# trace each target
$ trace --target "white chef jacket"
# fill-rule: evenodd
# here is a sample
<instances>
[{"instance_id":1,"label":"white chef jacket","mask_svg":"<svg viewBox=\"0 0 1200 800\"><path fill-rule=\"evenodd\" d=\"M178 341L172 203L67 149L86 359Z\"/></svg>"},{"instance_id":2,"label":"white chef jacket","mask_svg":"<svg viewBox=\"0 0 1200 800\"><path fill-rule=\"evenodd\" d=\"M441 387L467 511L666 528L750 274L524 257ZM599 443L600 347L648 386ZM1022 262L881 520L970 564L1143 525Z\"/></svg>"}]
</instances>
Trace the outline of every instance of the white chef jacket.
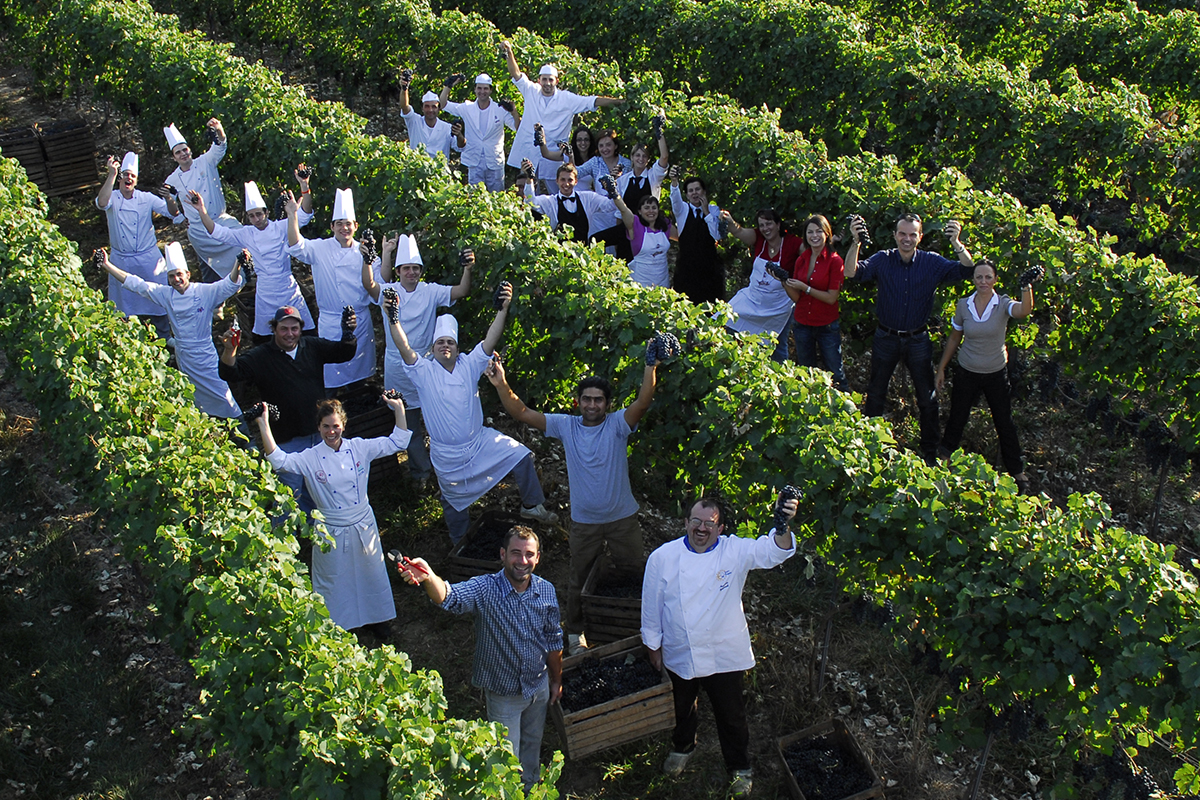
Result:
<instances>
[{"instance_id":1,"label":"white chef jacket","mask_svg":"<svg viewBox=\"0 0 1200 800\"><path fill-rule=\"evenodd\" d=\"M396 290L400 304L400 326L407 338L410 348L423 357L432 347L437 308L453 306L455 301L451 298L452 287L448 285L432 284L420 281L412 292L408 292L400 282L379 283L381 291L380 298L371 302L382 305L382 290L388 288ZM421 408L421 402L418 390L407 371L403 359L389 333L385 337L384 388L400 391L407 408Z\"/></svg>"},{"instance_id":2,"label":"white chef jacket","mask_svg":"<svg viewBox=\"0 0 1200 800\"><path fill-rule=\"evenodd\" d=\"M605 195L587 191L575 190L572 194L583 209L588 221L590 237L613 226L613 219L616 208L615 203ZM532 205L545 215L552 228L558 228L558 200L562 193L550 195L535 195L531 181L524 186L525 197Z\"/></svg>"},{"instance_id":3,"label":"white chef jacket","mask_svg":"<svg viewBox=\"0 0 1200 800\"><path fill-rule=\"evenodd\" d=\"M428 126L423 115L410 106L410 112L402 115L407 127L409 138L408 144L411 149L419 151L431 156L440 152L449 161L452 150L457 150L456 139L452 136L450 123L439 119L433 127Z\"/></svg>"},{"instance_id":4,"label":"white chef jacket","mask_svg":"<svg viewBox=\"0 0 1200 800\"><path fill-rule=\"evenodd\" d=\"M256 274L255 297L255 319L252 333L267 336L272 334L270 322L276 310L283 306L293 306L300 312L305 330L314 328L315 324L291 269L291 257L288 252L288 219L269 221L267 228L261 231L252 225L235 228L215 227L212 235L217 240L240 249L248 249L253 259ZM314 216L300 208L297 213L299 226L305 227Z\"/></svg>"},{"instance_id":5,"label":"white chef jacket","mask_svg":"<svg viewBox=\"0 0 1200 800\"><path fill-rule=\"evenodd\" d=\"M288 248L288 254L311 266L318 309L318 336L336 341L341 339L341 315L344 306L353 306L358 319L354 333L357 340L357 350L353 359L347 362L325 365L324 379L326 388L340 387L369 377L373 374L376 361L374 331L369 310L370 298L362 283L362 257L357 240L352 239L349 247L342 247L335 238L311 240L301 236L297 244Z\"/></svg>"},{"instance_id":6,"label":"white chef jacket","mask_svg":"<svg viewBox=\"0 0 1200 800\"><path fill-rule=\"evenodd\" d=\"M678 185L672 185L669 194L673 214L680 236L691 218L691 211L696 208L683 198ZM698 208L702 215L703 221L707 226L714 241L720 241L721 235L719 226L720 218L720 208L715 204L710 203L707 209Z\"/></svg>"},{"instance_id":7,"label":"white chef jacket","mask_svg":"<svg viewBox=\"0 0 1200 800\"><path fill-rule=\"evenodd\" d=\"M156 195L135 189L131 198L127 199L115 188L106 206L96 206L105 212L109 231L110 261L125 272L156 284L166 286L166 268L158 247L152 219L154 212L170 218L165 199ZM108 284L108 296L120 312L129 315L158 316L163 310L156 304L134 293L110 274Z\"/></svg>"},{"instance_id":8,"label":"white chef jacket","mask_svg":"<svg viewBox=\"0 0 1200 800\"><path fill-rule=\"evenodd\" d=\"M153 302L166 312L176 343L176 361L180 370L187 376L195 387L194 402L199 409L209 415L225 418L239 418L242 412L234 400L228 385L218 374L218 356L212 334L213 311L238 291L244 283L244 278L236 285L228 276L214 283L191 283L182 294L171 287L147 282L138 276L129 274L124 284L127 289Z\"/></svg>"},{"instance_id":9,"label":"white chef jacket","mask_svg":"<svg viewBox=\"0 0 1200 800\"><path fill-rule=\"evenodd\" d=\"M404 365L423 399L422 413L430 439L430 454L444 500L457 510L462 511L503 479L530 451L510 437L484 426L479 394L479 380L491 359L480 343L469 353L459 355L453 373L431 359L418 358L414 365Z\"/></svg>"},{"instance_id":10,"label":"white chef jacket","mask_svg":"<svg viewBox=\"0 0 1200 800\"><path fill-rule=\"evenodd\" d=\"M553 149L558 141L571 139L571 125L575 114L593 110L596 106L596 96L583 96L558 88L549 99L542 94L541 86L523 74L513 80L524 99L522 117L507 164L519 168L524 157L536 165L538 177L553 181L557 169L562 162L544 159L539 148L533 144L534 124L541 123L544 129L547 145Z\"/></svg>"},{"instance_id":11,"label":"white chef jacket","mask_svg":"<svg viewBox=\"0 0 1200 800\"><path fill-rule=\"evenodd\" d=\"M238 221L226 213L226 203L217 166L227 153L228 143L227 137L221 144L214 144L203 154L195 157L189 170L185 172L178 166L167 178L165 183L175 188L178 193L182 210L188 222L188 238L197 255L215 271L222 276L228 275L236 261L238 250L208 234L200 218L199 213L186 199L189 191L196 191L201 195L210 216L218 226L232 228L241 227Z\"/></svg>"},{"instance_id":12,"label":"white chef jacket","mask_svg":"<svg viewBox=\"0 0 1200 800\"><path fill-rule=\"evenodd\" d=\"M328 553L313 545L312 587L324 600L334 623L347 630L395 618L395 608L375 518L367 496L367 488L371 461L406 449L412 436L410 431L395 427L389 437L344 439L336 452L323 441L300 453L286 453L278 448L266 457L276 471L301 474L316 506L325 518L324 532L332 545Z\"/></svg>"},{"instance_id":13,"label":"white chef jacket","mask_svg":"<svg viewBox=\"0 0 1200 800\"><path fill-rule=\"evenodd\" d=\"M504 167L504 158L503 144L505 127L516 131L515 119L512 114L499 106L493 99L486 109L480 109L478 102L464 103L448 102L443 110L462 118L466 145L461 154L460 161L464 166L491 169Z\"/></svg>"},{"instance_id":14,"label":"white chef jacket","mask_svg":"<svg viewBox=\"0 0 1200 800\"><path fill-rule=\"evenodd\" d=\"M697 553L688 548L686 535L661 546L650 555L645 569L642 596L642 641L652 651L661 648L665 667L685 680L752 668L755 662L742 603L742 591L750 569L767 569L781 564L796 553L795 537L791 535L791 548L784 551L775 544L773 532L753 540L729 535L719 536L717 545L705 553Z\"/></svg>"}]
</instances>

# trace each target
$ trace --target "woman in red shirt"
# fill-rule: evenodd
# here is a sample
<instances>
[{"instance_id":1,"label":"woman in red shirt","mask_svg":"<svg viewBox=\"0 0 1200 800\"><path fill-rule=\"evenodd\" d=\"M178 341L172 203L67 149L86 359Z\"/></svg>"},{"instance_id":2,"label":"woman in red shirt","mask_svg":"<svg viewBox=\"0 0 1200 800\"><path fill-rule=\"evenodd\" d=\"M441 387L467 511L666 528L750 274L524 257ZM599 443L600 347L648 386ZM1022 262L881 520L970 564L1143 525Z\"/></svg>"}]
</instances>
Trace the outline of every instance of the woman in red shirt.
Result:
<instances>
[{"instance_id":1,"label":"woman in red shirt","mask_svg":"<svg viewBox=\"0 0 1200 800\"><path fill-rule=\"evenodd\" d=\"M849 391L849 385L844 372L842 360L838 297L844 279L843 260L831 247L832 233L830 223L822 214L812 215L804 224L806 246L794 263L792 278L783 285L787 293L795 302L793 333L796 346L796 363L803 366L816 367L818 347L827 370L832 373L834 386L843 391Z\"/></svg>"}]
</instances>

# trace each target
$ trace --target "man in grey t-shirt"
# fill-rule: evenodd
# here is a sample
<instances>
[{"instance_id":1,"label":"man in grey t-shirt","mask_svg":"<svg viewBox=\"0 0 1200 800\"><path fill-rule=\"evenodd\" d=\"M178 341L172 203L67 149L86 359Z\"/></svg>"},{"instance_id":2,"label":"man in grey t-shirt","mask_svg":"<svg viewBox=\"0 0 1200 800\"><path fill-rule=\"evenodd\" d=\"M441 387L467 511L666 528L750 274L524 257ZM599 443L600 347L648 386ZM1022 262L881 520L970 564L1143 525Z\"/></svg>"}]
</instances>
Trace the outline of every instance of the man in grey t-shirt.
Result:
<instances>
[{"instance_id":1,"label":"man in grey t-shirt","mask_svg":"<svg viewBox=\"0 0 1200 800\"><path fill-rule=\"evenodd\" d=\"M571 560L564 627L568 635L569 655L587 646L581 636L584 627L580 593L588 575L607 544L615 565L624 569L640 568L645 562L643 535L637 519L638 504L630 489L627 458L627 440L649 408L656 392L656 363L645 367L642 385L635 401L621 412L609 414L613 390L606 378L588 377L577 386L577 402L581 415L545 414L528 408L513 392L497 359L485 373L497 390L504 408L513 418L562 441L566 455L571 510L570 545Z\"/></svg>"}]
</instances>

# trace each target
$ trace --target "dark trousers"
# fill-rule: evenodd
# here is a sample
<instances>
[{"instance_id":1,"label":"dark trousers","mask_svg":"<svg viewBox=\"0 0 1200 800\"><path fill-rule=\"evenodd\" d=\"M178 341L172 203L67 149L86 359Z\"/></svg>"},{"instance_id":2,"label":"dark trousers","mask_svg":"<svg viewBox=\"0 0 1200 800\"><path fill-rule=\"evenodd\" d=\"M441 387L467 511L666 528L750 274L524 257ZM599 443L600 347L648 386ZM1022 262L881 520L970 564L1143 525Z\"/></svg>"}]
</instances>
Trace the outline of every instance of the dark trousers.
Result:
<instances>
[{"instance_id":1,"label":"dark trousers","mask_svg":"<svg viewBox=\"0 0 1200 800\"><path fill-rule=\"evenodd\" d=\"M968 371L956 365L952 390L949 417L940 446L949 454L958 448L971 413L981 394L987 399L999 440L1001 455L1006 471L1015 476L1024 471L1024 461L1011 408L1010 387L1007 368L991 373L984 374Z\"/></svg>"},{"instance_id":2,"label":"dark trousers","mask_svg":"<svg viewBox=\"0 0 1200 800\"><path fill-rule=\"evenodd\" d=\"M751 769L748 746L749 732L742 686L744 671L728 672L687 680L667 670L673 685L676 726L673 735L673 751L689 754L695 748L698 725L698 694L702 687L712 705L724 762L729 772Z\"/></svg>"},{"instance_id":3,"label":"dark trousers","mask_svg":"<svg viewBox=\"0 0 1200 800\"><path fill-rule=\"evenodd\" d=\"M870 377L864 409L865 416L881 416L884 410L888 387L894 370L902 359L906 363L914 385L919 413L920 435L920 450L927 462L933 463L936 457L939 436L938 407L932 363L932 344L927 332L911 336L899 336L877 329L874 334Z\"/></svg>"}]
</instances>

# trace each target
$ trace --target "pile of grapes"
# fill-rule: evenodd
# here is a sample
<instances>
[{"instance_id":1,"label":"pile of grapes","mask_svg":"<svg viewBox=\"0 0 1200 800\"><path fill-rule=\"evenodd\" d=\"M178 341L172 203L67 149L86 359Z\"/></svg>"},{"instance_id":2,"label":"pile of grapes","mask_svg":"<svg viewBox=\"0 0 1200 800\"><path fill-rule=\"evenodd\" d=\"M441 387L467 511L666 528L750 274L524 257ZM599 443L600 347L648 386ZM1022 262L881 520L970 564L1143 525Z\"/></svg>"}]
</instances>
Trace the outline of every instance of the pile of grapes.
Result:
<instances>
[{"instance_id":1,"label":"pile of grapes","mask_svg":"<svg viewBox=\"0 0 1200 800\"><path fill-rule=\"evenodd\" d=\"M465 558L486 561L499 561L499 553L503 545L504 537L514 524L510 521L498 518L485 520L465 543L459 555Z\"/></svg>"},{"instance_id":2,"label":"pile of grapes","mask_svg":"<svg viewBox=\"0 0 1200 800\"><path fill-rule=\"evenodd\" d=\"M840 800L867 789L873 784L870 775L864 770L852 752L841 743L827 735L802 740L786 748L783 754L788 767L806 798L813 800Z\"/></svg>"},{"instance_id":3,"label":"pile of grapes","mask_svg":"<svg viewBox=\"0 0 1200 800\"><path fill-rule=\"evenodd\" d=\"M640 598L642 593L642 577L632 573L615 573L607 578L604 584L595 587L593 594L597 596L615 598Z\"/></svg>"},{"instance_id":4,"label":"pile of grapes","mask_svg":"<svg viewBox=\"0 0 1200 800\"><path fill-rule=\"evenodd\" d=\"M633 694L657 685L662 679L660 674L646 659L631 656L623 660L616 659L603 662L593 658L585 659L580 665L565 676L561 701L564 711L570 713L604 703L617 698Z\"/></svg>"}]
</instances>

